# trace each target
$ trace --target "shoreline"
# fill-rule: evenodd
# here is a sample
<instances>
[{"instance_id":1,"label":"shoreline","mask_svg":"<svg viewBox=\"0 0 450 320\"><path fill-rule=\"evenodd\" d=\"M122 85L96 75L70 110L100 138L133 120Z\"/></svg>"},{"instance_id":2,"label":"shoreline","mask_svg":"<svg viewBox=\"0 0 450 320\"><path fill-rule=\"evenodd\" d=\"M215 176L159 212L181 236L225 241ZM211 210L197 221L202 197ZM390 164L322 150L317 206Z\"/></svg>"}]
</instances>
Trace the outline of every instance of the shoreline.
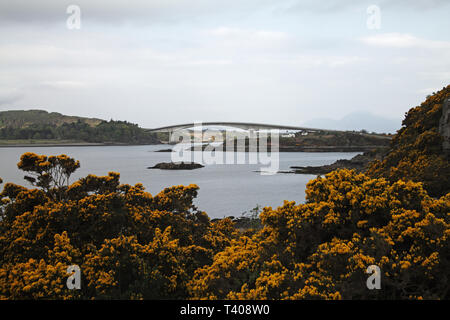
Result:
<instances>
[{"instance_id":1,"label":"shoreline","mask_svg":"<svg viewBox=\"0 0 450 320\"><path fill-rule=\"evenodd\" d=\"M292 152L349 152L369 152L375 149L385 149L388 147L373 145L366 145L362 146L279 146L278 152L283 152L287 153ZM246 144L245 148L236 148L228 151L226 147L220 150L220 146L218 146L219 152L250 152L248 147ZM185 149L188 151L196 152L205 152L205 150L209 145L203 145L200 149L202 150L197 150L198 147L193 147ZM156 151L154 152L172 152L168 149ZM210 148L212 149L206 151L206 152L210 152L215 151L215 147ZM271 152L270 145L265 152ZM262 152L257 150L254 152Z\"/></svg>"},{"instance_id":2,"label":"shoreline","mask_svg":"<svg viewBox=\"0 0 450 320\"><path fill-rule=\"evenodd\" d=\"M79 143L39 143L17 144L1 144L0 142L0 148L9 148L32 147L86 147L93 146L91 147L98 146L133 146L156 145L162 145L160 144L128 144L106 143L85 143L81 142Z\"/></svg>"},{"instance_id":3,"label":"shoreline","mask_svg":"<svg viewBox=\"0 0 450 320\"><path fill-rule=\"evenodd\" d=\"M170 144L159 143L155 144L139 144L117 143L99 143L77 142L67 142L63 143L24 143L0 144L0 148L14 148L37 147L91 147L114 146L144 146L165 145L169 146ZM297 152L307 153L312 152L316 153L317 152L365 152L376 148L380 146L312 146L302 147L280 146L279 151L284 153ZM223 152L243 152L247 153L250 151L246 147L245 150L223 150ZM155 152L172 152L171 148L152 151ZM196 151L206 152L203 150L194 150L189 148L185 150ZM268 148L268 152L270 152L270 148Z\"/></svg>"}]
</instances>

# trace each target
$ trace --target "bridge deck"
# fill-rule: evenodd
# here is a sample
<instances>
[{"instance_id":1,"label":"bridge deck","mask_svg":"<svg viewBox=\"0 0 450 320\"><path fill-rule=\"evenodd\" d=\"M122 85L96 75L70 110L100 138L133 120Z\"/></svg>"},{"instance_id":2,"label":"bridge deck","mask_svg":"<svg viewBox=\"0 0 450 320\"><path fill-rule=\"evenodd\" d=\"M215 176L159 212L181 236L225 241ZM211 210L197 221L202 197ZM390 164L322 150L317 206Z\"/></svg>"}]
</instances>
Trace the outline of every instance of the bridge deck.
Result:
<instances>
[{"instance_id":1,"label":"bridge deck","mask_svg":"<svg viewBox=\"0 0 450 320\"><path fill-rule=\"evenodd\" d=\"M269 124L253 123L239 122L203 122L201 123L192 123L173 125L150 129L145 129L146 131L151 132L172 132L178 130L194 127L205 126L225 126L234 127L246 130L253 129L274 129L287 130L310 131L316 131L345 132L341 130L335 130L314 128L294 126L281 125Z\"/></svg>"}]
</instances>

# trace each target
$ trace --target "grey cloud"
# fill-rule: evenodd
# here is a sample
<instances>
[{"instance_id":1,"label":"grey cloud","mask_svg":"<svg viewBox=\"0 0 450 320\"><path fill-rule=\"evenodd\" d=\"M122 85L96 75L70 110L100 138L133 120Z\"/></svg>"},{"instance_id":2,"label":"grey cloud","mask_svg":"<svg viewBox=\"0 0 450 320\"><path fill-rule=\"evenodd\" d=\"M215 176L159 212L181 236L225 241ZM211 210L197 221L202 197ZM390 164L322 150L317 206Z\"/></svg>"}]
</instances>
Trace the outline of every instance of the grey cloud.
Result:
<instances>
[{"instance_id":1,"label":"grey cloud","mask_svg":"<svg viewBox=\"0 0 450 320\"><path fill-rule=\"evenodd\" d=\"M66 12L68 6L74 4L79 6L81 10L82 18L91 21L98 21L108 23L117 23L133 21L150 23L164 21L176 21L180 19L186 19L195 20L196 17L230 13L240 15L243 13L249 13L275 5L278 2L274 0L249 0L245 1L239 0L216 1L206 0L192 0L188 1L182 0L132 0L128 1L108 0L102 0L94 1L84 0L72 1L36 0L31 2L26 0L16 0L13 2L0 2L0 19L3 23L8 21L27 22L33 21L48 22L64 21L68 15Z\"/></svg>"},{"instance_id":2,"label":"grey cloud","mask_svg":"<svg viewBox=\"0 0 450 320\"><path fill-rule=\"evenodd\" d=\"M387 133L395 133L401 126L401 119L393 119L375 115L369 112L354 112L348 114L340 119L318 118L310 120L304 123L305 126L326 128L338 130L366 130L370 132Z\"/></svg>"},{"instance_id":3,"label":"grey cloud","mask_svg":"<svg viewBox=\"0 0 450 320\"><path fill-rule=\"evenodd\" d=\"M284 6L284 12L296 13L297 12L302 11L318 13L334 13L347 10L353 8L366 8L370 5L374 4L379 6L382 8L390 8L402 10L417 10L415 11L437 9L449 5L449 0L384 0L363 2L359 0L323 0L319 1L315 0L296 0Z\"/></svg>"},{"instance_id":4,"label":"grey cloud","mask_svg":"<svg viewBox=\"0 0 450 320\"><path fill-rule=\"evenodd\" d=\"M217 120L267 122L296 125L309 119L329 117L337 119L354 110L375 110L381 115L400 119L405 111L423 100L422 88L443 87L448 79L449 57L444 50L421 50L432 45L441 48L442 41L449 41L441 10L418 20L422 12L411 14L412 19L404 22L406 27L422 27L423 33L410 32L415 37L405 39L415 45L402 50L383 45L393 40L371 30L353 28L354 24L339 23L356 20L354 13L344 11L364 8L367 3L351 1L233 0L224 1L206 0L95 1L75 0L52 1L44 0L29 1L18 0L0 3L0 88L4 88L0 100L5 109L41 106L45 109L70 114L129 120L149 128L179 122ZM66 9L69 4L78 4L82 11L82 28L79 32L65 29ZM310 9L300 20L298 10L291 15L276 16L275 11L297 4ZM329 12L342 11L324 33L321 13L324 8ZM396 10L402 10L402 4L417 8L427 5L422 1L397 1ZM357 39L374 37L376 46L368 46ZM139 25L156 22L169 23L155 26ZM436 6L444 6L443 1L430 1ZM5 88L21 88L17 92Z\"/></svg>"},{"instance_id":5,"label":"grey cloud","mask_svg":"<svg viewBox=\"0 0 450 320\"><path fill-rule=\"evenodd\" d=\"M450 2L447 0L398 0L394 1L390 0L383 0L379 2L379 6L388 7L394 7L403 10L416 10L420 11L425 10L439 9L443 7L449 6Z\"/></svg>"},{"instance_id":6,"label":"grey cloud","mask_svg":"<svg viewBox=\"0 0 450 320\"><path fill-rule=\"evenodd\" d=\"M70 0L59 1L49 0L17 0L10 2L4 1L0 2L0 24L4 25L12 22L24 24L34 24L57 23L64 25L69 15L66 11L68 6L74 4L79 6L81 10L82 21L88 23L92 22L107 24L114 24L131 23L139 25L143 24L148 25L159 23L177 23L181 21L191 23L204 19L214 20L216 16L227 16L230 21L247 16L251 16L258 12L271 12L276 14L321 13L333 13L350 9L363 9L373 3L354 0L249 0L133 0L128 1L110 0L99 0L95 1L85 0L74 1ZM403 11L410 10L417 11L439 9L450 4L449 0L379 0L376 4L383 8L390 8Z\"/></svg>"},{"instance_id":7,"label":"grey cloud","mask_svg":"<svg viewBox=\"0 0 450 320\"><path fill-rule=\"evenodd\" d=\"M0 90L0 106L7 106L15 103L22 99L24 95L16 89L4 89Z\"/></svg>"},{"instance_id":8,"label":"grey cloud","mask_svg":"<svg viewBox=\"0 0 450 320\"><path fill-rule=\"evenodd\" d=\"M49 0L16 0L0 2L0 23L16 22L27 23L32 23L37 21L41 23L52 22L64 23L68 15L65 11L69 5L75 4L81 8L82 18L88 21L97 21L105 23L118 23L134 21L138 23L173 22L181 20L194 21L199 18L218 15L233 15L237 17L244 15L253 14L258 11L268 11L287 13L295 13L301 11L307 11L317 13L327 13L340 11L352 8L366 7L372 3L363 3L357 0L251 0L221 0L217 1L207 0L134 0L127 1L111 0L99 0L95 1L85 0L74 1L70 0L59 1ZM437 9L449 5L449 0L381 0L375 3L384 8L395 8L401 10L420 10Z\"/></svg>"}]
</instances>

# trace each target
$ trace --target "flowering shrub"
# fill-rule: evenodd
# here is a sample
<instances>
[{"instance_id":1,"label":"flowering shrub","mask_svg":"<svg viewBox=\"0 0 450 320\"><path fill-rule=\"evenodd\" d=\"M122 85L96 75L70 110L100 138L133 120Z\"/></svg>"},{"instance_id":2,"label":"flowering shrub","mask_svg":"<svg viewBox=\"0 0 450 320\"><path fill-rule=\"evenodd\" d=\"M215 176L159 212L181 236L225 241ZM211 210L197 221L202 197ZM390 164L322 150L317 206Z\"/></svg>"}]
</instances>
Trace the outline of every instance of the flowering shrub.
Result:
<instances>
[{"instance_id":1,"label":"flowering shrub","mask_svg":"<svg viewBox=\"0 0 450 320\"><path fill-rule=\"evenodd\" d=\"M23 154L17 166L30 174L24 178L38 188L32 189L9 183L5 184L0 196L0 299L325 299L449 299L450 267L450 165L442 153L441 138L437 131L443 99L450 95L448 86L408 113L401 129L393 140L392 149L382 161L374 163L366 174L343 169L309 181L306 190L306 202L302 204L287 201L277 209L266 207L260 215L261 228L240 231L229 218L213 222L192 204L199 188L195 185L170 187L153 196L140 184L133 185L120 184L120 173L111 172L106 176L89 175L69 185L69 177L79 166L79 162L65 155L47 157L30 153ZM67 290L67 266L78 265L82 270L81 290ZM366 270L372 264L381 269L381 290L368 290Z\"/></svg>"},{"instance_id":2,"label":"flowering shrub","mask_svg":"<svg viewBox=\"0 0 450 320\"><path fill-rule=\"evenodd\" d=\"M368 170L369 175L376 178L383 177L393 182L400 179L405 180L410 180L423 182L424 187L431 196L439 197L450 192L450 165L448 159L443 153L442 146L442 138L439 133L439 123L442 113L442 108L444 101L450 97L450 84L438 92L427 98L421 105L411 109L407 112L402 128L397 132L392 141L390 150L386 157L381 161L375 161Z\"/></svg>"},{"instance_id":3,"label":"flowering shrub","mask_svg":"<svg viewBox=\"0 0 450 320\"><path fill-rule=\"evenodd\" d=\"M297 205L293 202L287 202L276 210L266 207L261 216L264 229L250 239L241 238L224 251L216 255L212 264L197 270L193 280L189 284L190 291L195 298L264 299L341 299L367 299L448 298L448 288L450 264L450 194L438 199L430 198L419 183L398 181L392 184L383 179L372 179L365 175L342 169L311 181L307 188L307 203ZM374 264L382 269L382 290L367 290L365 269Z\"/></svg>"},{"instance_id":4,"label":"flowering shrub","mask_svg":"<svg viewBox=\"0 0 450 320\"><path fill-rule=\"evenodd\" d=\"M213 224L204 212L198 211L192 203L198 189L196 185L170 187L154 196L144 190L140 183L135 186L120 184L118 173L111 172L103 177L90 175L71 184L67 183L69 175L79 167L79 162L64 155L50 157L27 153L22 156L18 166L35 177L32 182L39 189L28 189L8 182L0 194L1 201L0 214L0 297L15 299L55 298L60 299L86 298L115 299L128 299L183 298L187 296L186 284L196 269L212 262L213 256L231 243L232 238L237 237L231 221L226 219ZM82 270L82 281L81 290L68 290L66 286L67 266L77 264Z\"/></svg>"}]
</instances>

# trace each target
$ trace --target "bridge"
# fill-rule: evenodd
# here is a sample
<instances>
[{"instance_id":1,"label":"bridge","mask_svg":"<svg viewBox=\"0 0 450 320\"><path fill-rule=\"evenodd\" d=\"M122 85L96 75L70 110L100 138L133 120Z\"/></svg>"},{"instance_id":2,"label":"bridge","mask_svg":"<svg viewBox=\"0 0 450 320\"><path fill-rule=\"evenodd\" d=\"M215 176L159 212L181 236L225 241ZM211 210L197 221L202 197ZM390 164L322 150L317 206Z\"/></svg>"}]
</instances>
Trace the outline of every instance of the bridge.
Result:
<instances>
[{"instance_id":1,"label":"bridge","mask_svg":"<svg viewBox=\"0 0 450 320\"><path fill-rule=\"evenodd\" d=\"M238 128L244 130L252 131L265 130L275 129L282 130L299 131L307 133L320 132L340 133L347 132L351 133L355 131L349 131L326 129L314 128L298 126L279 125L273 124L267 124L244 122L198 122L174 125L150 129L143 129L148 132L161 133L169 133L169 141L171 141L174 132L187 129L194 128L202 128L214 126L231 127ZM355 132L360 135L367 136L376 137L382 139L390 139L392 138L383 134L375 133L371 133Z\"/></svg>"},{"instance_id":2,"label":"bridge","mask_svg":"<svg viewBox=\"0 0 450 320\"><path fill-rule=\"evenodd\" d=\"M245 122L200 122L196 123L190 123L182 124L167 126L151 129L144 129L148 132L163 132L171 134L176 131L185 129L198 127L217 126L221 126L232 127L241 129L246 130L267 130L271 129L288 130L308 132L321 132L325 131L330 132L342 132L344 131L336 130L322 129L305 127L295 126L278 125L272 124L251 123Z\"/></svg>"}]
</instances>

